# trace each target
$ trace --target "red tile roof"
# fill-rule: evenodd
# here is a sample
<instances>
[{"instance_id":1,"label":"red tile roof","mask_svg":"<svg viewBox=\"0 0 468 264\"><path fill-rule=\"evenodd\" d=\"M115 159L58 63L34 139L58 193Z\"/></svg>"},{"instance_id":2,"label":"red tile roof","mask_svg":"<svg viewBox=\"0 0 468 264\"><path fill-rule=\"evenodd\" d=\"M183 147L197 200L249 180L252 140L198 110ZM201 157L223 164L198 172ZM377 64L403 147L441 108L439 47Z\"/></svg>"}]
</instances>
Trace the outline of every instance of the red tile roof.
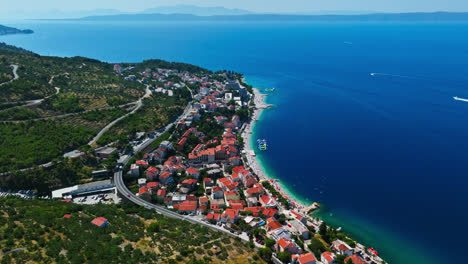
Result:
<instances>
[{"instance_id":1,"label":"red tile roof","mask_svg":"<svg viewBox=\"0 0 468 264\"><path fill-rule=\"evenodd\" d=\"M262 202L266 205L266 204L270 204L270 203L274 202L270 197L266 195L262 195L260 198Z\"/></svg>"},{"instance_id":2,"label":"red tile roof","mask_svg":"<svg viewBox=\"0 0 468 264\"><path fill-rule=\"evenodd\" d=\"M348 260L351 259L352 263L355 264L366 264L366 262L361 259L358 255L354 255L350 256L346 258L345 257L345 262L346 264Z\"/></svg>"},{"instance_id":3,"label":"red tile roof","mask_svg":"<svg viewBox=\"0 0 468 264\"><path fill-rule=\"evenodd\" d=\"M271 217L272 218L268 218L267 221L268 222L267 226L270 230L274 230L282 227L282 226L275 218Z\"/></svg>"},{"instance_id":4,"label":"red tile roof","mask_svg":"<svg viewBox=\"0 0 468 264\"><path fill-rule=\"evenodd\" d=\"M261 207L257 206L258 207L246 207L245 206L244 211L251 211L253 215L253 216L257 216L259 212L263 210L264 208L265 207Z\"/></svg>"},{"instance_id":5,"label":"red tile roof","mask_svg":"<svg viewBox=\"0 0 468 264\"><path fill-rule=\"evenodd\" d=\"M182 180L182 184L187 184L191 185L196 183L198 181L194 179L187 179L183 181Z\"/></svg>"},{"instance_id":6,"label":"red tile roof","mask_svg":"<svg viewBox=\"0 0 468 264\"><path fill-rule=\"evenodd\" d=\"M287 239L281 238L281 239L277 241L277 244L284 249L288 247L293 247L294 245L291 241Z\"/></svg>"},{"instance_id":7,"label":"red tile roof","mask_svg":"<svg viewBox=\"0 0 468 264\"><path fill-rule=\"evenodd\" d=\"M212 192L215 193L219 191L223 191L224 190L220 187L218 186L214 186L216 187L213 187Z\"/></svg>"},{"instance_id":8,"label":"red tile roof","mask_svg":"<svg viewBox=\"0 0 468 264\"><path fill-rule=\"evenodd\" d=\"M187 140L186 136L185 138L184 136L178 143L179 146L181 146L185 144Z\"/></svg>"},{"instance_id":9,"label":"red tile roof","mask_svg":"<svg viewBox=\"0 0 468 264\"><path fill-rule=\"evenodd\" d=\"M223 195L227 196L238 195L238 192L232 191L227 191L223 193L225 194Z\"/></svg>"},{"instance_id":10,"label":"red tile roof","mask_svg":"<svg viewBox=\"0 0 468 264\"><path fill-rule=\"evenodd\" d=\"M262 213L266 216L273 217L274 217L274 216L278 211L277 209L267 208L265 210L264 209Z\"/></svg>"},{"instance_id":11,"label":"red tile roof","mask_svg":"<svg viewBox=\"0 0 468 264\"><path fill-rule=\"evenodd\" d=\"M195 195L187 195L186 198L187 201L197 201L197 199Z\"/></svg>"},{"instance_id":12,"label":"red tile roof","mask_svg":"<svg viewBox=\"0 0 468 264\"><path fill-rule=\"evenodd\" d=\"M245 209L244 208L244 207L242 203L232 203L230 200L229 204L231 205L232 209L241 210Z\"/></svg>"},{"instance_id":13,"label":"red tile roof","mask_svg":"<svg viewBox=\"0 0 468 264\"><path fill-rule=\"evenodd\" d=\"M235 219L236 216L238 216L238 210L232 209L226 209L223 215L223 217L229 217L229 219Z\"/></svg>"},{"instance_id":14,"label":"red tile roof","mask_svg":"<svg viewBox=\"0 0 468 264\"><path fill-rule=\"evenodd\" d=\"M291 213L295 215L298 221L299 219L299 221L302 220L303 216L300 214L294 211L291 211Z\"/></svg>"},{"instance_id":15,"label":"red tile roof","mask_svg":"<svg viewBox=\"0 0 468 264\"><path fill-rule=\"evenodd\" d=\"M159 182L148 182L147 185L148 188L154 188L159 186Z\"/></svg>"},{"instance_id":16,"label":"red tile roof","mask_svg":"<svg viewBox=\"0 0 468 264\"><path fill-rule=\"evenodd\" d=\"M179 205L179 211L193 211L195 210L197 206L197 202L195 201L183 201L182 204Z\"/></svg>"},{"instance_id":17,"label":"red tile roof","mask_svg":"<svg viewBox=\"0 0 468 264\"><path fill-rule=\"evenodd\" d=\"M155 167L150 166L147 170L147 174L154 174L152 175L159 173L159 170Z\"/></svg>"},{"instance_id":18,"label":"red tile roof","mask_svg":"<svg viewBox=\"0 0 468 264\"><path fill-rule=\"evenodd\" d=\"M171 176L171 173L169 172L165 172L163 173L158 177L163 178L169 178L167 177Z\"/></svg>"},{"instance_id":19,"label":"red tile roof","mask_svg":"<svg viewBox=\"0 0 468 264\"><path fill-rule=\"evenodd\" d=\"M146 186L142 186L144 187L140 187L139 190L139 194L141 195L143 193L150 193L150 189Z\"/></svg>"},{"instance_id":20,"label":"red tile roof","mask_svg":"<svg viewBox=\"0 0 468 264\"><path fill-rule=\"evenodd\" d=\"M98 217L94 219L90 222L93 224L100 227L104 226L107 222L108 220L106 218L102 217Z\"/></svg>"},{"instance_id":21,"label":"red tile roof","mask_svg":"<svg viewBox=\"0 0 468 264\"><path fill-rule=\"evenodd\" d=\"M207 177L208 178L204 178L203 181L206 183L212 182L212 179Z\"/></svg>"},{"instance_id":22,"label":"red tile roof","mask_svg":"<svg viewBox=\"0 0 468 264\"><path fill-rule=\"evenodd\" d=\"M238 167L234 167L232 170L233 172L238 173L246 169L245 168L244 166L236 166Z\"/></svg>"},{"instance_id":23,"label":"red tile roof","mask_svg":"<svg viewBox=\"0 0 468 264\"><path fill-rule=\"evenodd\" d=\"M198 174L199 172L197 169L193 167L188 167L190 168L187 168L186 172L189 174Z\"/></svg>"},{"instance_id":24,"label":"red tile roof","mask_svg":"<svg viewBox=\"0 0 468 264\"><path fill-rule=\"evenodd\" d=\"M163 196L164 197L166 193L166 190L164 189L159 189L157 192L157 196Z\"/></svg>"},{"instance_id":25,"label":"red tile roof","mask_svg":"<svg viewBox=\"0 0 468 264\"><path fill-rule=\"evenodd\" d=\"M333 261L335 258L334 254L331 252L325 251L327 252L323 252L322 255L325 260L329 262Z\"/></svg>"},{"instance_id":26,"label":"red tile roof","mask_svg":"<svg viewBox=\"0 0 468 264\"><path fill-rule=\"evenodd\" d=\"M219 204L212 204L214 203L210 204L210 209L216 211L220 211Z\"/></svg>"},{"instance_id":27,"label":"red tile roof","mask_svg":"<svg viewBox=\"0 0 468 264\"><path fill-rule=\"evenodd\" d=\"M343 251L346 251L352 249L350 248L344 244L340 244L338 248Z\"/></svg>"},{"instance_id":28,"label":"red tile roof","mask_svg":"<svg viewBox=\"0 0 468 264\"><path fill-rule=\"evenodd\" d=\"M136 164L139 165L148 165L148 162L147 162L143 160L140 160L136 161Z\"/></svg>"},{"instance_id":29,"label":"red tile roof","mask_svg":"<svg viewBox=\"0 0 468 264\"><path fill-rule=\"evenodd\" d=\"M256 188L255 186L253 187L248 189L247 192L249 194L255 194L260 193L263 189L264 188L257 186Z\"/></svg>"},{"instance_id":30,"label":"red tile roof","mask_svg":"<svg viewBox=\"0 0 468 264\"><path fill-rule=\"evenodd\" d=\"M227 178L221 178L217 180L219 181L218 182L222 183L227 182L230 180Z\"/></svg>"},{"instance_id":31,"label":"red tile roof","mask_svg":"<svg viewBox=\"0 0 468 264\"><path fill-rule=\"evenodd\" d=\"M315 256L311 253L308 253L300 255L298 259L301 264L305 264L311 262L316 261Z\"/></svg>"},{"instance_id":32,"label":"red tile roof","mask_svg":"<svg viewBox=\"0 0 468 264\"><path fill-rule=\"evenodd\" d=\"M209 219L219 220L220 216L220 214L216 213L209 213L208 215L207 213L206 219L210 220Z\"/></svg>"}]
</instances>

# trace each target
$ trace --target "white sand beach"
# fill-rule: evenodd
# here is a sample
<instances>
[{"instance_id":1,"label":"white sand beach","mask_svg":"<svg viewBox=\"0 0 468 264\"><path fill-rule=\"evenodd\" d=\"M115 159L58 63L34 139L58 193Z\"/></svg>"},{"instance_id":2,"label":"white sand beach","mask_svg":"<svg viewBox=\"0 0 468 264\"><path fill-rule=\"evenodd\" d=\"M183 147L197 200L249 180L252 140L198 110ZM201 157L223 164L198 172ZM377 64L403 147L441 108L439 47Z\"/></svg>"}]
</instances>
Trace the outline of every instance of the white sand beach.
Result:
<instances>
[{"instance_id":1,"label":"white sand beach","mask_svg":"<svg viewBox=\"0 0 468 264\"><path fill-rule=\"evenodd\" d=\"M277 191L281 193L284 197L291 201L291 202L299 211L306 210L309 205L304 204L299 201L280 184L277 180L272 178L268 176L260 165L255 155L255 151L252 147L251 140L256 140L251 138L253 131L253 126L257 121L263 110L273 106L265 103L265 97L269 95L260 93L260 88L254 88L254 101L256 108L254 112L250 123L246 125L242 135L244 141L248 166L257 174L260 180L265 180L269 182L274 186Z\"/></svg>"}]
</instances>

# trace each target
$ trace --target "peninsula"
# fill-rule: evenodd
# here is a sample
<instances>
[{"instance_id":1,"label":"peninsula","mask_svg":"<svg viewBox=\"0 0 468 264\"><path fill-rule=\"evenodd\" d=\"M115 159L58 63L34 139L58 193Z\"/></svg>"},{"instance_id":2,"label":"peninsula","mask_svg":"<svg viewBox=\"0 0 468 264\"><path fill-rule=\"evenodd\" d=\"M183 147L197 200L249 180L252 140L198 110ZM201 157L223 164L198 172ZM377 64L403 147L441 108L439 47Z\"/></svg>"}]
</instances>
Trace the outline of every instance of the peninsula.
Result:
<instances>
[{"instance_id":1,"label":"peninsula","mask_svg":"<svg viewBox=\"0 0 468 264\"><path fill-rule=\"evenodd\" d=\"M0 35L18 34L30 34L34 33L33 31L29 29L21 30L16 28L4 26L5 25L0 25Z\"/></svg>"},{"instance_id":2,"label":"peninsula","mask_svg":"<svg viewBox=\"0 0 468 264\"><path fill-rule=\"evenodd\" d=\"M264 102L265 95L245 82L242 74L224 70L215 72L189 64L150 60L139 63L124 63L110 64L87 58L66 58L44 57L4 44L0 46L1 72L4 76L2 101L1 146L4 152L0 160L7 177L2 177L2 185L13 191L2 191L0 206L16 206L8 211L8 215L16 220L29 217L35 220L22 225L44 226L45 220L37 206L48 208L48 202L54 206L53 223L43 232L15 227L14 231L1 233L8 242L0 244L0 250L16 262L45 254L53 261L84 256L76 262L103 261L89 246L81 250L70 238L66 244L58 241L69 234L67 226L79 233L80 240L105 249L106 253L119 252L138 262L153 261L208 263L230 259L234 262L317 263L384 263L375 250L361 245L344 233L309 215L318 205L301 204L282 191L276 181L265 174L257 164L255 152L249 145L252 126L262 110L272 106ZM46 201L29 201L38 213L30 215L21 207L27 207L11 196L34 199L40 197ZM42 160L33 160L31 149L41 154ZM25 164L39 164L49 162L40 168L27 168ZM98 243L91 240L85 233L96 234ZM27 250L35 254L21 254L15 251ZM10 234L23 238L14 242ZM44 233L53 241L46 243ZM183 220L196 226L184 226ZM31 239L37 242L28 244Z\"/></svg>"}]
</instances>

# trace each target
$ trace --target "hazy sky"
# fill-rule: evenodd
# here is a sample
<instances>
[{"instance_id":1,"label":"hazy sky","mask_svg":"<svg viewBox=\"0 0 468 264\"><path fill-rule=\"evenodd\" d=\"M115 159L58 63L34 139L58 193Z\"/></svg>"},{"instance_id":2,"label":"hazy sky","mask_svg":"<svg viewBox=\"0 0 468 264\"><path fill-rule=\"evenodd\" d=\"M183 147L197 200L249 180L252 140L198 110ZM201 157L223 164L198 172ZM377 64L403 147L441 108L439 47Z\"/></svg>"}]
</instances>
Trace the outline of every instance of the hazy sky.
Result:
<instances>
[{"instance_id":1,"label":"hazy sky","mask_svg":"<svg viewBox=\"0 0 468 264\"><path fill-rule=\"evenodd\" d=\"M118 9L122 11L131 12L139 11L148 8L159 6L175 5L180 4L206 6L223 6L229 8L239 8L257 12L273 12L277 13L317 11L323 10L350 11L371 11L394 12L435 11L468 11L468 0L0 0L3 4L0 13L9 12L16 10L20 10L25 12L38 11L43 11L53 9L58 9L66 11L85 10L99 9L103 8L108 9Z\"/></svg>"}]
</instances>

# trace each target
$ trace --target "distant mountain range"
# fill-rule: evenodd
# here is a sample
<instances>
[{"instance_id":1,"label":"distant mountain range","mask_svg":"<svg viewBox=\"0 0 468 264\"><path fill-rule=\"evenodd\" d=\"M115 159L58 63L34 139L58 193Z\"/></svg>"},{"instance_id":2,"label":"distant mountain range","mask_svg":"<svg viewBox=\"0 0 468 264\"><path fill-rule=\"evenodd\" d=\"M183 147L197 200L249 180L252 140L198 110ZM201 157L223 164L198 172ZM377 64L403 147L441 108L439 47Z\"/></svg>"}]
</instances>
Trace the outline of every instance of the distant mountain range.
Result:
<instances>
[{"instance_id":1,"label":"distant mountain range","mask_svg":"<svg viewBox=\"0 0 468 264\"><path fill-rule=\"evenodd\" d=\"M100 9L88 10L66 11L57 9L43 10L38 11L22 10L18 10L6 11L0 9L0 17L3 19L48 19L52 18L56 19L75 18L79 18L89 16L96 16L113 15L125 13L119 10L113 9Z\"/></svg>"},{"instance_id":2,"label":"distant mountain range","mask_svg":"<svg viewBox=\"0 0 468 264\"><path fill-rule=\"evenodd\" d=\"M468 21L468 13L435 12L433 13L383 13L352 15L293 15L271 14L256 14L234 15L224 15L200 16L189 14L125 14L106 16L92 16L81 18L78 20L95 21L166 21L170 20L179 21L365 21L422 21L440 22L447 21Z\"/></svg>"},{"instance_id":3,"label":"distant mountain range","mask_svg":"<svg viewBox=\"0 0 468 264\"><path fill-rule=\"evenodd\" d=\"M163 6L147 9L141 11L135 12L122 11L115 9L105 9L83 10L67 11L56 9L37 11L17 10L8 12L0 10L0 17L4 19L19 19L23 18L32 19L73 19L91 16L105 16L110 15L133 14L152 14L156 13L161 14L188 14L200 16L225 15L238 15L251 14L251 12L243 9L230 9L222 7L203 7L191 5L176 5L174 6Z\"/></svg>"},{"instance_id":4,"label":"distant mountain range","mask_svg":"<svg viewBox=\"0 0 468 264\"><path fill-rule=\"evenodd\" d=\"M203 7L191 5L178 5L174 6L163 6L144 10L142 13L145 14L189 14L199 16L204 16L225 15L240 15L251 14L251 12L247 10L239 9L230 9L222 7Z\"/></svg>"},{"instance_id":5,"label":"distant mountain range","mask_svg":"<svg viewBox=\"0 0 468 264\"><path fill-rule=\"evenodd\" d=\"M32 34L33 32L33 31L29 29L24 30L16 29L18 28L9 27L1 25L0 26L0 35L17 34Z\"/></svg>"}]
</instances>

